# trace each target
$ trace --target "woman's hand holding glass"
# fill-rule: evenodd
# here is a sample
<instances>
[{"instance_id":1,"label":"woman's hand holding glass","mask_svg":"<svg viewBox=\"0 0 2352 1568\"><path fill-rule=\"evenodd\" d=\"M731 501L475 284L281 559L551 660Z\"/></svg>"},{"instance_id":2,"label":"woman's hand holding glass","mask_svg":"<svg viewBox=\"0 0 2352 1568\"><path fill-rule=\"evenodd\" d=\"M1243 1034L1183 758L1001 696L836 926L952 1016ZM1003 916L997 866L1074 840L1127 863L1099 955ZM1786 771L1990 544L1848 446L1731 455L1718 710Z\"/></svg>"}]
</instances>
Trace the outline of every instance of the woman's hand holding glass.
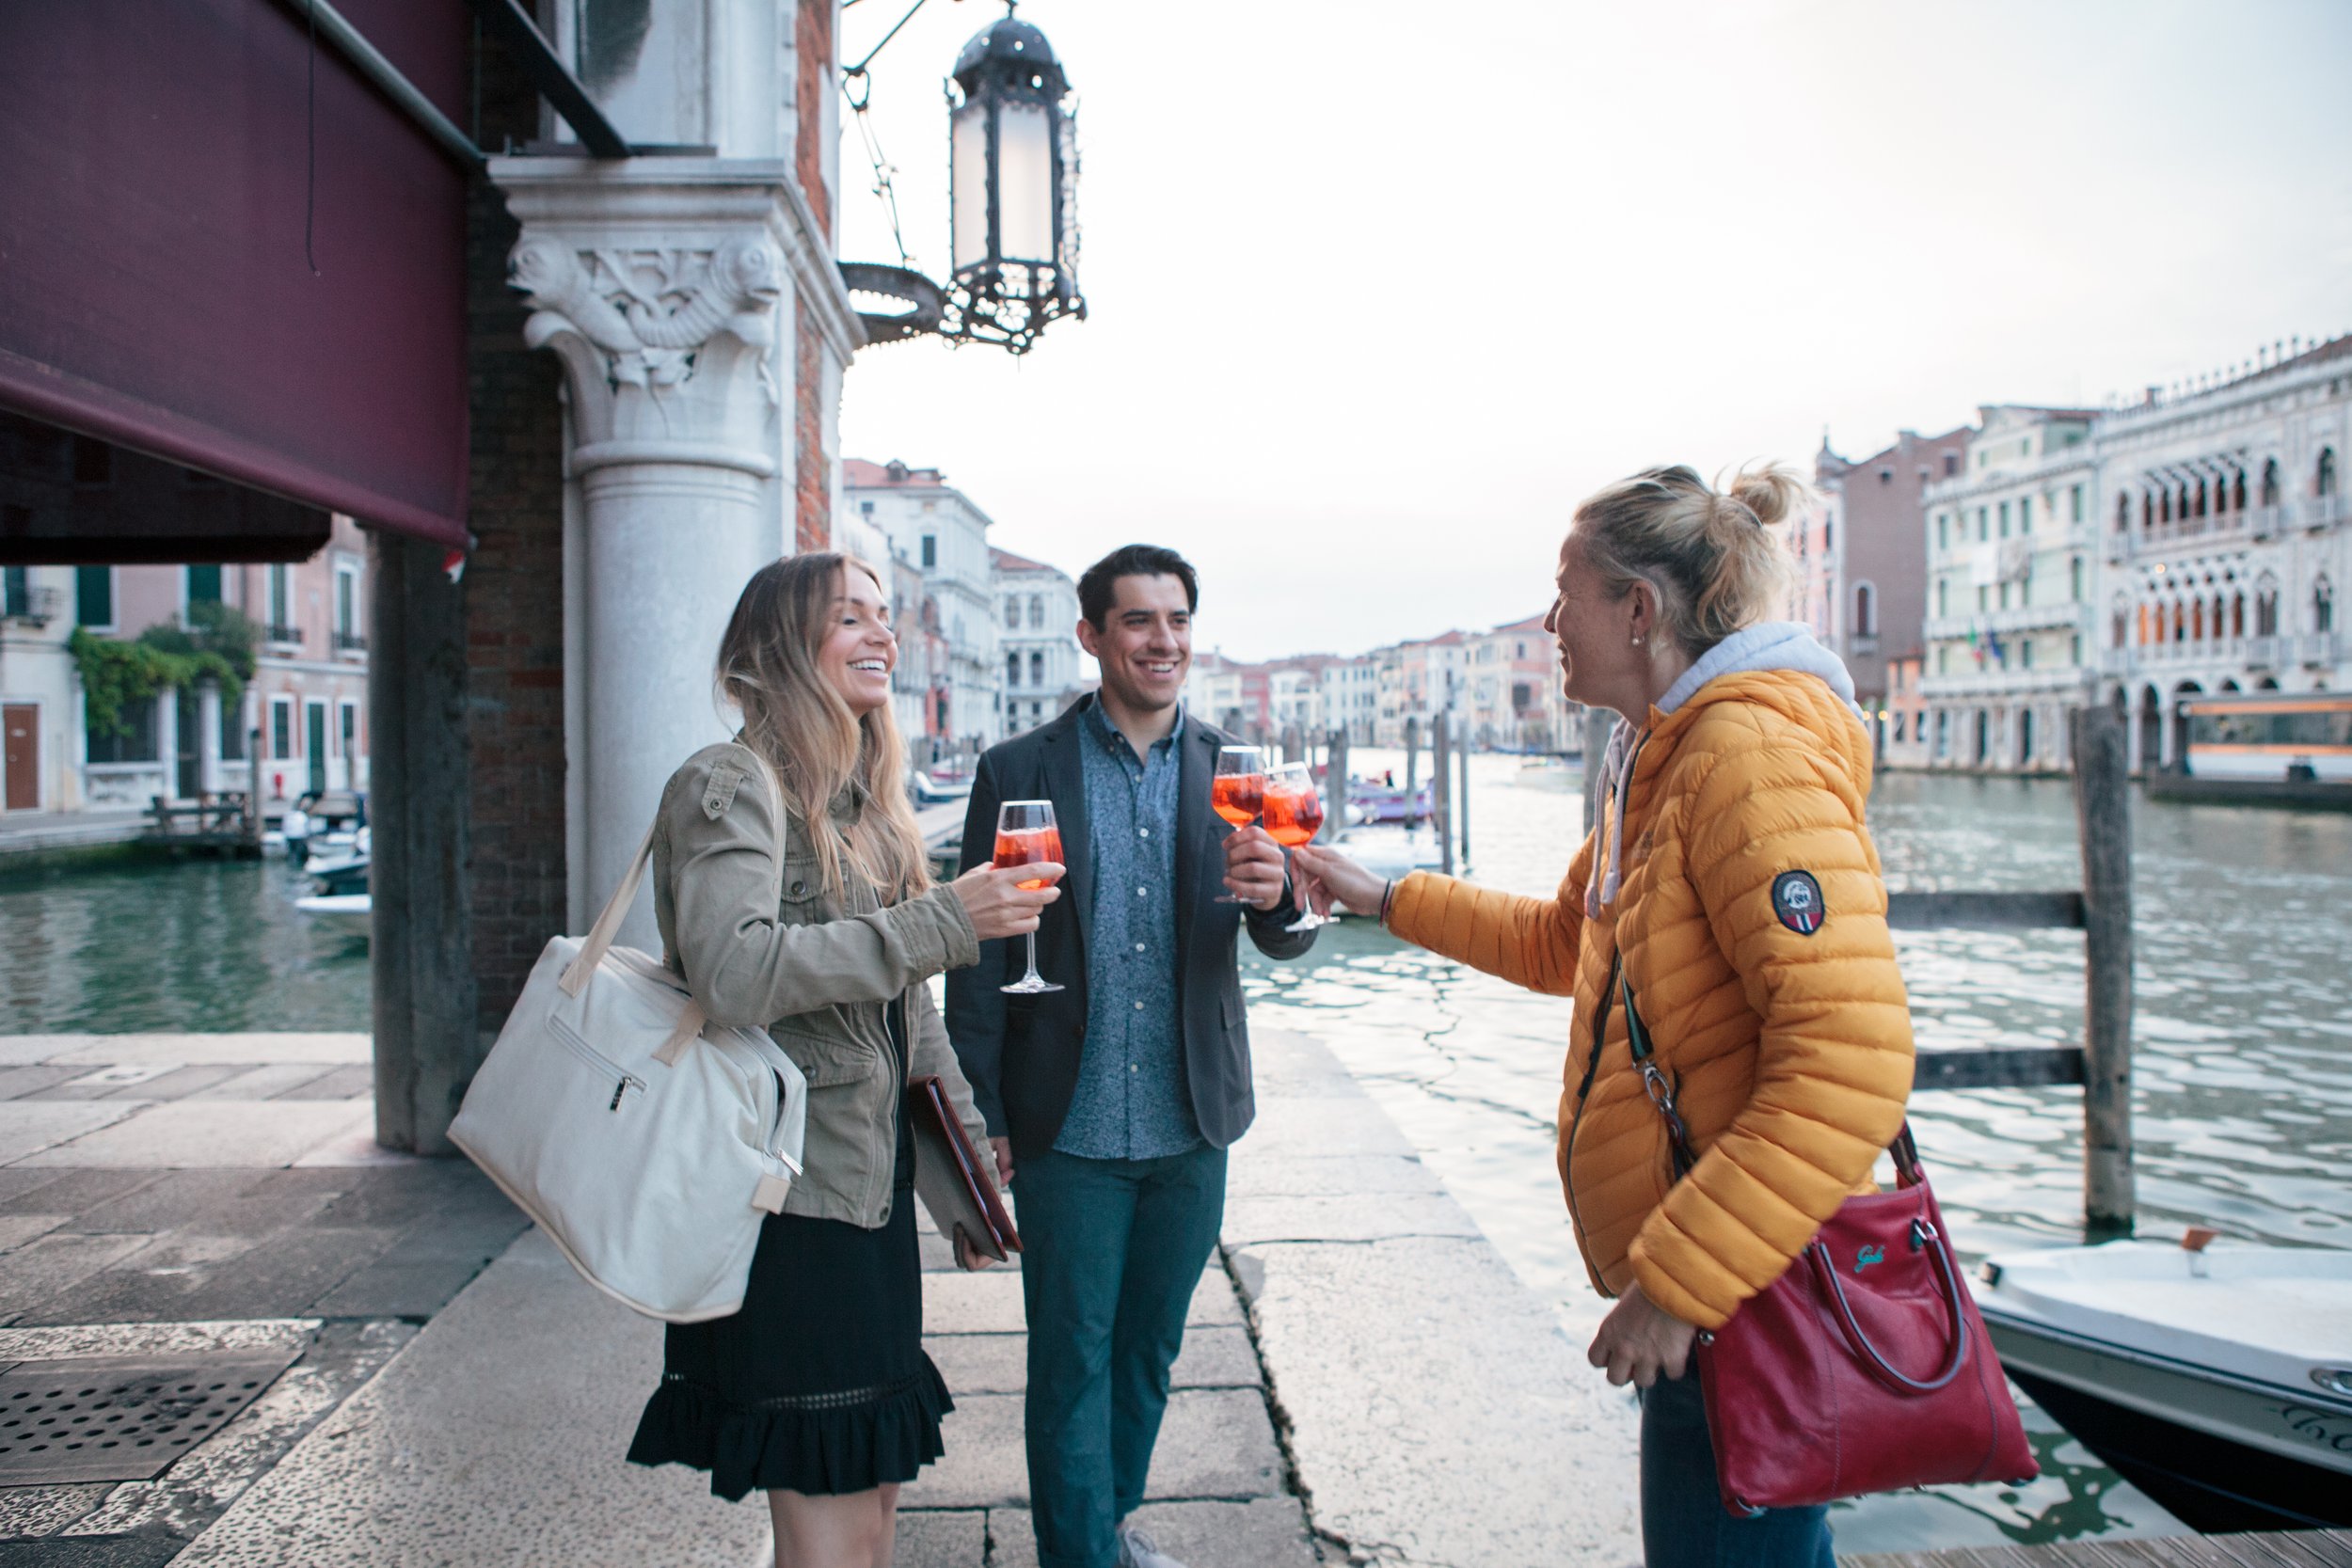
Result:
<instances>
[{"instance_id":1,"label":"woman's hand holding glass","mask_svg":"<svg viewBox=\"0 0 2352 1568\"><path fill-rule=\"evenodd\" d=\"M1047 885L1028 889L1019 885L1026 881L1054 882L1064 874L1061 863L1048 862L1004 868L986 863L964 873L950 885L971 919L977 937L983 941L1032 933L1038 929L1042 910L1061 896L1059 887Z\"/></svg>"},{"instance_id":2,"label":"woman's hand holding glass","mask_svg":"<svg viewBox=\"0 0 2352 1568\"><path fill-rule=\"evenodd\" d=\"M1302 845L1292 851L1294 865L1303 872L1307 898L1315 913L1327 915L1334 903L1344 905L1351 912L1367 916L1378 916L1387 882L1335 847L1322 844Z\"/></svg>"}]
</instances>

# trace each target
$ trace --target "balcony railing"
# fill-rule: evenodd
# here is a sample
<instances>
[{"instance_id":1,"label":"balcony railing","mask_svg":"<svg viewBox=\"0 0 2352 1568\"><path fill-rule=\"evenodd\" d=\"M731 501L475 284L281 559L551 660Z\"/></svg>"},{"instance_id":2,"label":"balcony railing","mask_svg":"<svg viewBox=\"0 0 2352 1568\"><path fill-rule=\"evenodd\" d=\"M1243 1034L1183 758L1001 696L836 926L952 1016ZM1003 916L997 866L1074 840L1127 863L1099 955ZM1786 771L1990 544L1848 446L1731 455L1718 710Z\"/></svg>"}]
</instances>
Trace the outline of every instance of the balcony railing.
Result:
<instances>
[{"instance_id":1,"label":"balcony railing","mask_svg":"<svg viewBox=\"0 0 2352 1568\"><path fill-rule=\"evenodd\" d=\"M2307 666L2326 668L2340 662L2344 656L2343 645L2338 636L2333 630L2302 634L2301 640L2301 662Z\"/></svg>"},{"instance_id":2,"label":"balcony railing","mask_svg":"<svg viewBox=\"0 0 2352 1568\"><path fill-rule=\"evenodd\" d=\"M7 620L26 622L37 627L44 626L63 611L63 592L55 586L26 586L8 593L0 612Z\"/></svg>"},{"instance_id":3,"label":"balcony railing","mask_svg":"<svg viewBox=\"0 0 2352 1568\"><path fill-rule=\"evenodd\" d=\"M2086 606L2074 602L2036 606L2024 606L1961 616L1931 617L1924 623L1924 636L1930 640L1965 638L1970 632L2006 634L2042 629L2084 629Z\"/></svg>"},{"instance_id":4,"label":"balcony railing","mask_svg":"<svg viewBox=\"0 0 2352 1568\"><path fill-rule=\"evenodd\" d=\"M2281 639L2275 636L2258 636L2245 640L2245 661L2250 668L2274 668L2280 662Z\"/></svg>"},{"instance_id":5,"label":"balcony railing","mask_svg":"<svg viewBox=\"0 0 2352 1568\"><path fill-rule=\"evenodd\" d=\"M361 634L346 631L338 631L333 634L332 644L334 652L339 655L351 654L365 654L368 646L366 638Z\"/></svg>"},{"instance_id":6,"label":"balcony railing","mask_svg":"<svg viewBox=\"0 0 2352 1568\"><path fill-rule=\"evenodd\" d=\"M2335 494L2313 498L2304 502L2302 507L2303 526L2312 530L2323 529L2344 522L2346 516L2346 497L2340 492Z\"/></svg>"},{"instance_id":7,"label":"balcony railing","mask_svg":"<svg viewBox=\"0 0 2352 1568\"><path fill-rule=\"evenodd\" d=\"M299 647L304 640L301 628L297 626L271 624L263 627L263 641L270 644Z\"/></svg>"}]
</instances>

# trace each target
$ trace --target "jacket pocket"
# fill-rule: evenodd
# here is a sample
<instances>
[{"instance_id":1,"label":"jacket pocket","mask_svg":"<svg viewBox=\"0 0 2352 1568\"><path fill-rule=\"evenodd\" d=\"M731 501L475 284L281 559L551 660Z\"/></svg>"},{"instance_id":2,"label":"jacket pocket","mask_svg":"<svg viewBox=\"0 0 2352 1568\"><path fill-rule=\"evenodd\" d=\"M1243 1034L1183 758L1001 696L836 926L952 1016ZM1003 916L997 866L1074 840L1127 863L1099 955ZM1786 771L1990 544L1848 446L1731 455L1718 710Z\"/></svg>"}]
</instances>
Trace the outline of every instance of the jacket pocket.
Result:
<instances>
[{"instance_id":1,"label":"jacket pocket","mask_svg":"<svg viewBox=\"0 0 2352 1568\"><path fill-rule=\"evenodd\" d=\"M800 1067L811 1090L856 1083L880 1075L880 1053L872 1046L834 1028L786 1020L771 1024L768 1032L781 1049Z\"/></svg>"}]
</instances>

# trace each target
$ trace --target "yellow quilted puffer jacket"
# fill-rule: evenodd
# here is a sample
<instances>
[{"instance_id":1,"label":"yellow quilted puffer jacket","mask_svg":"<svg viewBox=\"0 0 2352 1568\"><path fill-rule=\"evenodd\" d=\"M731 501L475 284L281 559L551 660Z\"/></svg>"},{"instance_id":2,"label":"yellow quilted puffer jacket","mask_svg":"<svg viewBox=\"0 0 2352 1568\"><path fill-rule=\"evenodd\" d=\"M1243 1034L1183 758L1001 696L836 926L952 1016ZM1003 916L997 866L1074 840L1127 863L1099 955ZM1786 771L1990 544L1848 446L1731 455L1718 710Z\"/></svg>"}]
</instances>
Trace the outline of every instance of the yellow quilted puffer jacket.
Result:
<instances>
[{"instance_id":1,"label":"yellow quilted puffer jacket","mask_svg":"<svg viewBox=\"0 0 2352 1568\"><path fill-rule=\"evenodd\" d=\"M1865 732L1844 702L1817 673L1766 667L1714 675L1669 713L1654 708L1632 748L1619 829L1586 840L1553 899L1505 895L1422 872L1395 889L1389 925L1408 941L1532 989L1576 999L1558 1122L1558 1164L1583 1255L1599 1289L1613 1295L1636 1278L1651 1301L1681 1320L1712 1329L1781 1274L1848 1196L1870 1190L1873 1160L1899 1130L1911 1083L1913 1045L1907 1002L1888 929L1880 862L1863 821L1872 766ZM1676 1184L1663 1126L1629 1057L1621 996L1609 1006L1597 1065L1591 1035L1615 956L1619 957L1659 1061L1673 1081L1699 1163ZM1612 843L1623 845L1618 885L1605 903L1589 882L1606 873Z\"/></svg>"}]
</instances>

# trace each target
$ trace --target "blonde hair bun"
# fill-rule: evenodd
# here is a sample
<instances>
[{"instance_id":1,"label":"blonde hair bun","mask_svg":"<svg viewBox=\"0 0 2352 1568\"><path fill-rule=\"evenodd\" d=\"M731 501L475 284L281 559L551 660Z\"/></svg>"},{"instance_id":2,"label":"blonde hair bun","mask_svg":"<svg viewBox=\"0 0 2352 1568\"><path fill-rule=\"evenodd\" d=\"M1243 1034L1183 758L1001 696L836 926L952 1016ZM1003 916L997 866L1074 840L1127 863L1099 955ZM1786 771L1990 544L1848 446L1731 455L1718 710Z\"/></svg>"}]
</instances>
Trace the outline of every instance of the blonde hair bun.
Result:
<instances>
[{"instance_id":1,"label":"blonde hair bun","mask_svg":"<svg viewBox=\"0 0 2352 1568\"><path fill-rule=\"evenodd\" d=\"M1764 528L1773 528L1787 521L1807 504L1812 491L1799 474L1785 463L1745 465L1727 483L1718 482L1724 493L1745 507Z\"/></svg>"},{"instance_id":2,"label":"blonde hair bun","mask_svg":"<svg viewBox=\"0 0 2352 1568\"><path fill-rule=\"evenodd\" d=\"M1636 582L1646 584L1657 597L1660 625L1684 652L1694 659L1737 631L1783 613L1796 581L1795 560L1777 527L1808 506L1813 493L1793 469L1782 464L1744 467L1722 491L1709 487L1694 469L1683 465L1648 469L1599 490L1578 506L1570 533L1613 599L1622 599Z\"/></svg>"}]
</instances>

